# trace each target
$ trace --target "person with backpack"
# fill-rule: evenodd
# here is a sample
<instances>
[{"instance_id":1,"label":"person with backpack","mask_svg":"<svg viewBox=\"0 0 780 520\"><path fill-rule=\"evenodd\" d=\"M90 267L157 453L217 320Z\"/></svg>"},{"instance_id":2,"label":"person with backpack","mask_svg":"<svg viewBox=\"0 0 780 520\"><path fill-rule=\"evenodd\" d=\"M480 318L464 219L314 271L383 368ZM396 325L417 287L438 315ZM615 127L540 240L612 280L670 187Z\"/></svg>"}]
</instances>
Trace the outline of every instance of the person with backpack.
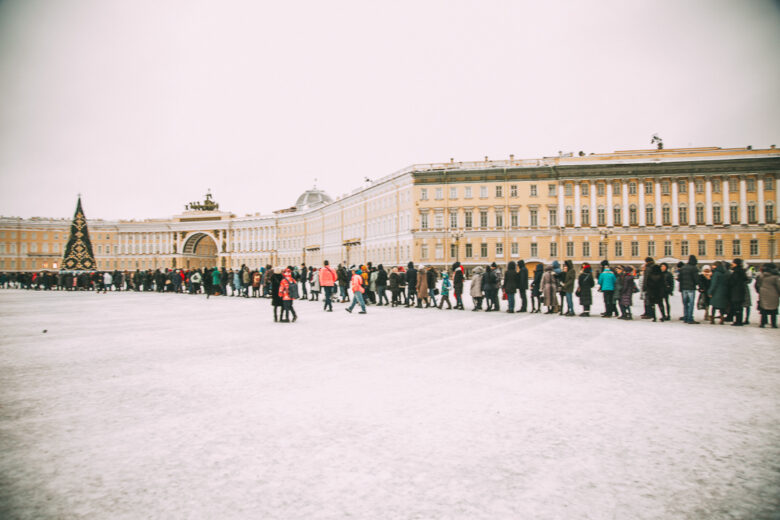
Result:
<instances>
[{"instance_id":1,"label":"person with backpack","mask_svg":"<svg viewBox=\"0 0 780 520\"><path fill-rule=\"evenodd\" d=\"M361 269L357 269L352 276L351 281L351 287L353 294L352 301L349 307L345 309L347 312L351 313L356 304L359 303L361 307L359 314L366 314L366 308L363 294L365 290L363 286L364 282L362 275L363 274Z\"/></svg>"},{"instance_id":2,"label":"person with backpack","mask_svg":"<svg viewBox=\"0 0 780 520\"><path fill-rule=\"evenodd\" d=\"M294 279L292 273L292 269L289 267L283 271L283 278L280 283L279 294L282 299L282 317L279 322L290 322L289 316L292 312L292 322L297 321L297 315L293 306L294 300L299 299L299 293L297 283Z\"/></svg>"}]
</instances>

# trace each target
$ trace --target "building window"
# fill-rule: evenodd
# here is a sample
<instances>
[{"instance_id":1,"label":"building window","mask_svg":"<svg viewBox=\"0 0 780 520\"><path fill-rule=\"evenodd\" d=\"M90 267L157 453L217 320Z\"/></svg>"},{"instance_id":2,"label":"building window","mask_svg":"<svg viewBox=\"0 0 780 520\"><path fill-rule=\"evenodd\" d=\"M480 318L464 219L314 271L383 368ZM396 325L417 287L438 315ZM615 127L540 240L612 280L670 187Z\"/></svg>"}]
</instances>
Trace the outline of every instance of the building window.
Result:
<instances>
[{"instance_id":1,"label":"building window","mask_svg":"<svg viewBox=\"0 0 780 520\"><path fill-rule=\"evenodd\" d=\"M679 209L679 219L680 225L687 225L688 221L688 217L687 206L683 205L681 205Z\"/></svg>"},{"instance_id":2,"label":"building window","mask_svg":"<svg viewBox=\"0 0 780 520\"><path fill-rule=\"evenodd\" d=\"M648 256L653 257L655 257L656 253L655 242L651 240L652 241L648 241L647 248L648 246Z\"/></svg>"},{"instance_id":3,"label":"building window","mask_svg":"<svg viewBox=\"0 0 780 520\"><path fill-rule=\"evenodd\" d=\"M695 182L695 192L700 194L704 192L704 181L700 179L696 179Z\"/></svg>"},{"instance_id":4,"label":"building window","mask_svg":"<svg viewBox=\"0 0 780 520\"><path fill-rule=\"evenodd\" d=\"M465 247L465 255L468 259L469 258L473 257L473 245L469 243L467 243Z\"/></svg>"},{"instance_id":5,"label":"building window","mask_svg":"<svg viewBox=\"0 0 780 520\"><path fill-rule=\"evenodd\" d=\"M487 211L480 211L480 227L485 228L488 226L488 215Z\"/></svg>"},{"instance_id":6,"label":"building window","mask_svg":"<svg viewBox=\"0 0 780 520\"><path fill-rule=\"evenodd\" d=\"M436 229L440 229L443 228L443 213L436 213L434 217L435 227Z\"/></svg>"},{"instance_id":7,"label":"building window","mask_svg":"<svg viewBox=\"0 0 780 520\"><path fill-rule=\"evenodd\" d=\"M603 183L598 183L597 186L597 195L600 196L604 196L605 194L605 184Z\"/></svg>"},{"instance_id":8,"label":"building window","mask_svg":"<svg viewBox=\"0 0 780 520\"><path fill-rule=\"evenodd\" d=\"M550 245L550 257L555 259L558 255L557 246L557 242L551 242Z\"/></svg>"},{"instance_id":9,"label":"building window","mask_svg":"<svg viewBox=\"0 0 780 520\"><path fill-rule=\"evenodd\" d=\"M570 227L573 226L573 209L570 207L566 207L565 212L565 225Z\"/></svg>"},{"instance_id":10,"label":"building window","mask_svg":"<svg viewBox=\"0 0 780 520\"><path fill-rule=\"evenodd\" d=\"M427 229L428 227L428 215L427 213L423 213L422 215L421 213L421 229Z\"/></svg>"},{"instance_id":11,"label":"building window","mask_svg":"<svg viewBox=\"0 0 780 520\"><path fill-rule=\"evenodd\" d=\"M587 207L583 207L581 211L581 222L582 226L586 227L590 225L589 218L589 208Z\"/></svg>"},{"instance_id":12,"label":"building window","mask_svg":"<svg viewBox=\"0 0 780 520\"><path fill-rule=\"evenodd\" d=\"M670 193L670 181L666 180L665 180L661 182L662 195L669 195Z\"/></svg>"},{"instance_id":13,"label":"building window","mask_svg":"<svg viewBox=\"0 0 780 520\"><path fill-rule=\"evenodd\" d=\"M748 205L748 222L754 225L757 221L756 211L756 207L755 203L751 201Z\"/></svg>"},{"instance_id":14,"label":"building window","mask_svg":"<svg viewBox=\"0 0 780 520\"><path fill-rule=\"evenodd\" d=\"M465 193L464 197L467 199L468 199L472 198L472 187L468 186L466 187L465 188Z\"/></svg>"},{"instance_id":15,"label":"building window","mask_svg":"<svg viewBox=\"0 0 780 520\"><path fill-rule=\"evenodd\" d=\"M774 213L774 206L772 202L767 202L765 206L765 218L766 222L774 222L775 218Z\"/></svg>"},{"instance_id":16,"label":"building window","mask_svg":"<svg viewBox=\"0 0 780 520\"><path fill-rule=\"evenodd\" d=\"M536 197L537 195L537 186L536 184L532 184L531 186L530 184L530 196L532 197Z\"/></svg>"},{"instance_id":17,"label":"building window","mask_svg":"<svg viewBox=\"0 0 780 520\"><path fill-rule=\"evenodd\" d=\"M550 227L557 226L557 209L553 208L549 208L549 225Z\"/></svg>"},{"instance_id":18,"label":"building window","mask_svg":"<svg viewBox=\"0 0 780 520\"><path fill-rule=\"evenodd\" d=\"M637 219L637 206L633 204L631 204L629 210L629 219L630 225L635 226L638 224Z\"/></svg>"},{"instance_id":19,"label":"building window","mask_svg":"<svg viewBox=\"0 0 780 520\"><path fill-rule=\"evenodd\" d=\"M646 181L645 184L645 194L652 194L653 192L653 182L651 181Z\"/></svg>"},{"instance_id":20,"label":"building window","mask_svg":"<svg viewBox=\"0 0 780 520\"><path fill-rule=\"evenodd\" d=\"M746 181L747 191L750 192L755 192L756 190L756 182L754 178L748 178Z\"/></svg>"},{"instance_id":21,"label":"building window","mask_svg":"<svg viewBox=\"0 0 780 520\"><path fill-rule=\"evenodd\" d=\"M682 240L680 249L681 255L682 257L686 257L689 256L689 242L686 240Z\"/></svg>"},{"instance_id":22,"label":"building window","mask_svg":"<svg viewBox=\"0 0 780 520\"><path fill-rule=\"evenodd\" d=\"M607 253L607 243L602 241L603 242L599 242L599 257L605 257L607 256L606 251Z\"/></svg>"},{"instance_id":23,"label":"building window","mask_svg":"<svg viewBox=\"0 0 780 520\"><path fill-rule=\"evenodd\" d=\"M621 187L621 183L619 182L614 182L612 183L613 195L620 195Z\"/></svg>"},{"instance_id":24,"label":"building window","mask_svg":"<svg viewBox=\"0 0 780 520\"><path fill-rule=\"evenodd\" d=\"M672 243L670 240L666 240L665 242L664 240L664 256L667 257L671 257L672 255Z\"/></svg>"},{"instance_id":25,"label":"building window","mask_svg":"<svg viewBox=\"0 0 780 520\"><path fill-rule=\"evenodd\" d=\"M622 214L620 206L615 206L613 209L613 225L617 226L621 226L622 224Z\"/></svg>"},{"instance_id":26,"label":"building window","mask_svg":"<svg viewBox=\"0 0 780 520\"><path fill-rule=\"evenodd\" d=\"M503 243L501 242L497 242L496 245L496 256L500 257L504 255L503 247Z\"/></svg>"},{"instance_id":27,"label":"building window","mask_svg":"<svg viewBox=\"0 0 780 520\"><path fill-rule=\"evenodd\" d=\"M556 184L549 184L548 187L548 196L551 197L555 197L556 195Z\"/></svg>"},{"instance_id":28,"label":"building window","mask_svg":"<svg viewBox=\"0 0 780 520\"><path fill-rule=\"evenodd\" d=\"M696 253L700 256L706 256L707 252L706 251L706 240L698 240L698 253Z\"/></svg>"},{"instance_id":29,"label":"building window","mask_svg":"<svg viewBox=\"0 0 780 520\"><path fill-rule=\"evenodd\" d=\"M705 224L704 206L702 203L698 203L696 207L696 223L697 225L701 225Z\"/></svg>"},{"instance_id":30,"label":"building window","mask_svg":"<svg viewBox=\"0 0 780 520\"><path fill-rule=\"evenodd\" d=\"M480 246L480 250L481 256L482 258L486 258L488 255L488 247L487 243L482 242Z\"/></svg>"},{"instance_id":31,"label":"building window","mask_svg":"<svg viewBox=\"0 0 780 520\"><path fill-rule=\"evenodd\" d=\"M495 188L495 194L496 198L502 198L503 196L503 188L501 185L497 185Z\"/></svg>"},{"instance_id":32,"label":"building window","mask_svg":"<svg viewBox=\"0 0 780 520\"><path fill-rule=\"evenodd\" d=\"M450 227L452 228L456 228L458 227L457 218L457 213L455 212L451 212L449 216L450 216Z\"/></svg>"},{"instance_id":33,"label":"building window","mask_svg":"<svg viewBox=\"0 0 780 520\"><path fill-rule=\"evenodd\" d=\"M480 186L480 198L486 198L488 197L488 193L487 186Z\"/></svg>"},{"instance_id":34,"label":"building window","mask_svg":"<svg viewBox=\"0 0 780 520\"><path fill-rule=\"evenodd\" d=\"M573 184L571 183L566 183L564 186L564 195L567 196L572 196L573 194Z\"/></svg>"},{"instance_id":35,"label":"building window","mask_svg":"<svg viewBox=\"0 0 780 520\"><path fill-rule=\"evenodd\" d=\"M721 208L720 204L717 203L713 205L713 222L717 225L722 224L722 215Z\"/></svg>"},{"instance_id":36,"label":"building window","mask_svg":"<svg viewBox=\"0 0 780 520\"><path fill-rule=\"evenodd\" d=\"M615 245L615 256L618 257L622 257L623 255L622 241L616 241L614 245Z\"/></svg>"},{"instance_id":37,"label":"building window","mask_svg":"<svg viewBox=\"0 0 780 520\"><path fill-rule=\"evenodd\" d=\"M739 216L739 207L737 203L732 203L730 207L730 220L732 224L734 224L738 223L740 219Z\"/></svg>"},{"instance_id":38,"label":"building window","mask_svg":"<svg viewBox=\"0 0 780 520\"><path fill-rule=\"evenodd\" d=\"M590 242L586 241L582 243L582 251L583 257L587 258L588 257L590 256Z\"/></svg>"},{"instance_id":39,"label":"building window","mask_svg":"<svg viewBox=\"0 0 780 520\"><path fill-rule=\"evenodd\" d=\"M439 260L443 260L443 244L436 244L435 249L435 259Z\"/></svg>"},{"instance_id":40,"label":"building window","mask_svg":"<svg viewBox=\"0 0 780 520\"><path fill-rule=\"evenodd\" d=\"M530 209L529 216L530 214L530 226L533 227L537 227L538 225L538 210L536 209Z\"/></svg>"},{"instance_id":41,"label":"building window","mask_svg":"<svg viewBox=\"0 0 780 520\"><path fill-rule=\"evenodd\" d=\"M597 208L597 225L600 226L605 226L606 224L605 213L605 209L602 205Z\"/></svg>"},{"instance_id":42,"label":"building window","mask_svg":"<svg viewBox=\"0 0 780 520\"><path fill-rule=\"evenodd\" d=\"M497 211L495 215L496 227L498 228L502 228L504 227L503 218L503 212L501 211Z\"/></svg>"},{"instance_id":43,"label":"building window","mask_svg":"<svg viewBox=\"0 0 780 520\"><path fill-rule=\"evenodd\" d=\"M721 239L716 239L715 242L715 256L718 257L722 257L723 255L723 240Z\"/></svg>"},{"instance_id":44,"label":"building window","mask_svg":"<svg viewBox=\"0 0 780 520\"><path fill-rule=\"evenodd\" d=\"M450 187L449 191L449 195L450 199L457 199L457 188L455 187Z\"/></svg>"},{"instance_id":45,"label":"building window","mask_svg":"<svg viewBox=\"0 0 780 520\"><path fill-rule=\"evenodd\" d=\"M654 225L654 208L651 204L646 207L646 216L645 214L646 220L646 225L650 226Z\"/></svg>"},{"instance_id":46,"label":"building window","mask_svg":"<svg viewBox=\"0 0 780 520\"><path fill-rule=\"evenodd\" d=\"M570 241L567 241L566 246L566 256L569 257L573 257L574 255L574 242Z\"/></svg>"},{"instance_id":47,"label":"building window","mask_svg":"<svg viewBox=\"0 0 780 520\"><path fill-rule=\"evenodd\" d=\"M456 258L457 256L457 244L451 244L450 247L450 257L452 258Z\"/></svg>"},{"instance_id":48,"label":"building window","mask_svg":"<svg viewBox=\"0 0 780 520\"><path fill-rule=\"evenodd\" d=\"M538 257L538 245L535 241L530 244L530 256L535 258Z\"/></svg>"},{"instance_id":49,"label":"building window","mask_svg":"<svg viewBox=\"0 0 780 520\"><path fill-rule=\"evenodd\" d=\"M772 177L766 177L764 181L764 190L767 191L774 191L774 178Z\"/></svg>"},{"instance_id":50,"label":"building window","mask_svg":"<svg viewBox=\"0 0 780 520\"><path fill-rule=\"evenodd\" d=\"M443 188L438 187L438 188L435 189L435 199L438 200L442 200L443 198Z\"/></svg>"},{"instance_id":51,"label":"building window","mask_svg":"<svg viewBox=\"0 0 780 520\"><path fill-rule=\"evenodd\" d=\"M518 195L518 189L517 185L511 185L510 188L510 197L517 197Z\"/></svg>"},{"instance_id":52,"label":"building window","mask_svg":"<svg viewBox=\"0 0 780 520\"><path fill-rule=\"evenodd\" d=\"M637 241L631 241L631 256L634 257L638 257L639 255L639 242Z\"/></svg>"},{"instance_id":53,"label":"building window","mask_svg":"<svg viewBox=\"0 0 780 520\"><path fill-rule=\"evenodd\" d=\"M510 224L512 228L518 227L518 214L517 210L512 210L510 213Z\"/></svg>"},{"instance_id":54,"label":"building window","mask_svg":"<svg viewBox=\"0 0 780 520\"><path fill-rule=\"evenodd\" d=\"M581 184L581 192L582 196L589 196L589 184L585 183L583 184Z\"/></svg>"},{"instance_id":55,"label":"building window","mask_svg":"<svg viewBox=\"0 0 780 520\"><path fill-rule=\"evenodd\" d=\"M635 195L637 192L637 186L636 182L633 182L633 181L629 183L629 195Z\"/></svg>"},{"instance_id":56,"label":"building window","mask_svg":"<svg viewBox=\"0 0 780 520\"><path fill-rule=\"evenodd\" d=\"M759 241L756 239L751 239L750 242L750 255L753 256L758 256L759 254Z\"/></svg>"},{"instance_id":57,"label":"building window","mask_svg":"<svg viewBox=\"0 0 780 520\"><path fill-rule=\"evenodd\" d=\"M514 256L518 256L519 254L519 247L517 242L513 242L511 245L511 255Z\"/></svg>"},{"instance_id":58,"label":"building window","mask_svg":"<svg viewBox=\"0 0 780 520\"><path fill-rule=\"evenodd\" d=\"M466 211L465 214L465 227L468 228L472 228L473 226L473 215L472 211Z\"/></svg>"},{"instance_id":59,"label":"building window","mask_svg":"<svg viewBox=\"0 0 780 520\"><path fill-rule=\"evenodd\" d=\"M678 183L679 193L683 194L688 192L687 191L687 181L685 180L680 180Z\"/></svg>"},{"instance_id":60,"label":"building window","mask_svg":"<svg viewBox=\"0 0 780 520\"><path fill-rule=\"evenodd\" d=\"M741 254L741 241L737 239L734 239L732 243L732 254L735 256L740 256Z\"/></svg>"},{"instance_id":61,"label":"building window","mask_svg":"<svg viewBox=\"0 0 780 520\"><path fill-rule=\"evenodd\" d=\"M420 194L420 200L426 200L428 199L427 188L422 188Z\"/></svg>"},{"instance_id":62,"label":"building window","mask_svg":"<svg viewBox=\"0 0 780 520\"><path fill-rule=\"evenodd\" d=\"M733 193L737 192L739 188L738 183L738 179L734 177L730 177L728 181L729 185L729 189L731 193Z\"/></svg>"},{"instance_id":63,"label":"building window","mask_svg":"<svg viewBox=\"0 0 780 520\"><path fill-rule=\"evenodd\" d=\"M427 259L428 255L428 247L425 243L421 245L421 258L426 259Z\"/></svg>"},{"instance_id":64,"label":"building window","mask_svg":"<svg viewBox=\"0 0 780 520\"><path fill-rule=\"evenodd\" d=\"M720 179L712 179L711 182L712 188L712 192L717 194L721 193L721 183Z\"/></svg>"}]
</instances>

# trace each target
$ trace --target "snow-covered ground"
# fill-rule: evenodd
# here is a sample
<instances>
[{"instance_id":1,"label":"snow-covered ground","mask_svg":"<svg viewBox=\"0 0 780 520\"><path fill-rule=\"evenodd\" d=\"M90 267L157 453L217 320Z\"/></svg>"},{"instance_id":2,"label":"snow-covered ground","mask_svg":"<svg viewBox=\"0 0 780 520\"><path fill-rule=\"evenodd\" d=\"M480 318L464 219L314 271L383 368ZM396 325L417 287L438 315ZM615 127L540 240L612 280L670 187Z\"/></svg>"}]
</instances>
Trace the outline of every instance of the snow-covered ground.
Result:
<instances>
[{"instance_id":1,"label":"snow-covered ground","mask_svg":"<svg viewBox=\"0 0 780 520\"><path fill-rule=\"evenodd\" d=\"M322 313L321 303L297 302L300 319L296 324L273 324L269 300L137 293L51 293L0 290L0 518L86 518L419 519L754 519L780 516L780 333L769 328L737 327L554 316L369 307L368 315L347 314L338 303L333 313ZM680 316L679 297L674 298L673 316Z\"/></svg>"}]
</instances>

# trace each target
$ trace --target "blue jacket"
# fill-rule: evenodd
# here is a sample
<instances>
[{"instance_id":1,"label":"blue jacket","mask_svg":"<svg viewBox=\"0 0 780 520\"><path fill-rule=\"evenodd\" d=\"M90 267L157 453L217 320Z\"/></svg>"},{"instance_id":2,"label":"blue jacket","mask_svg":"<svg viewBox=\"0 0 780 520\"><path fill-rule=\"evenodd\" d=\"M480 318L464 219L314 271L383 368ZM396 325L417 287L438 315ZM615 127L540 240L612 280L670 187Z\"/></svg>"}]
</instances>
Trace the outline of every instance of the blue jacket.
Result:
<instances>
[{"instance_id":1,"label":"blue jacket","mask_svg":"<svg viewBox=\"0 0 780 520\"><path fill-rule=\"evenodd\" d=\"M615 284L616 278L613 272L607 267L602 272L599 276L598 282L602 291L613 291L615 288Z\"/></svg>"}]
</instances>

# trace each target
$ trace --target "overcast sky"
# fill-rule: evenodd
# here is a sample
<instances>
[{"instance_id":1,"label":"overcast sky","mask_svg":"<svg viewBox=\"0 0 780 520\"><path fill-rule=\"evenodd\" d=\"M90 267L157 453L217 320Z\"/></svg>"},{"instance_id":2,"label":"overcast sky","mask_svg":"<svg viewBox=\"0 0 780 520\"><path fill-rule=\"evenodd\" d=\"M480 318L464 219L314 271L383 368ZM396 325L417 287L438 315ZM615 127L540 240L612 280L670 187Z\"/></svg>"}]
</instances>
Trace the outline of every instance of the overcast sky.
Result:
<instances>
[{"instance_id":1,"label":"overcast sky","mask_svg":"<svg viewBox=\"0 0 780 520\"><path fill-rule=\"evenodd\" d=\"M19 216L71 217L79 192L89 219L168 217L211 189L221 208L240 215L289 207L314 181L334 197L360 186L364 177L377 178L414 163L509 157L533 158L571 151L601 152L650 147L650 136L659 132L667 147L780 145L780 9L777 2L741 1L423 1L288 2L171 0L0 0L0 214Z\"/></svg>"}]
</instances>

